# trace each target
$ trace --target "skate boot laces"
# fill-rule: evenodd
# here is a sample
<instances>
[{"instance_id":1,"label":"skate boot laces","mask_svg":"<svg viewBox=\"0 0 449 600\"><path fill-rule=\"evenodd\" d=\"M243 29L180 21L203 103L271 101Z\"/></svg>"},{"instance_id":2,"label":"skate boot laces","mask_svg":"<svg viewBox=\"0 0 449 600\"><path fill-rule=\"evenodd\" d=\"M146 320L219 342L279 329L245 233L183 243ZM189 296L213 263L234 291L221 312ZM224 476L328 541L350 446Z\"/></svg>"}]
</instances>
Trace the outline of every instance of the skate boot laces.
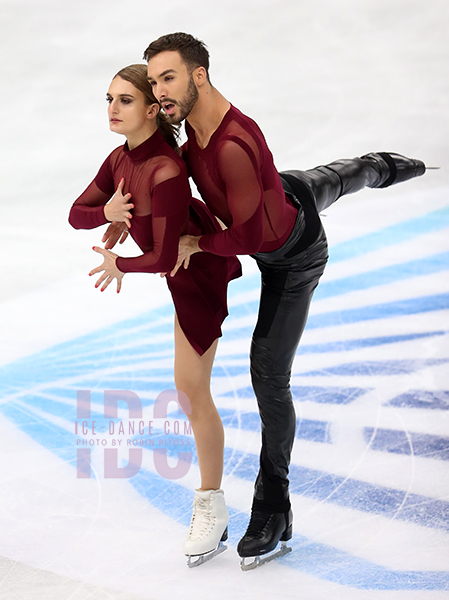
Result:
<instances>
[{"instance_id":1,"label":"skate boot laces","mask_svg":"<svg viewBox=\"0 0 449 600\"><path fill-rule=\"evenodd\" d=\"M212 513L212 502L211 497L206 499L195 496L194 498L192 515L189 532L189 540L202 540L211 532L214 527L217 518Z\"/></svg>"},{"instance_id":2,"label":"skate boot laces","mask_svg":"<svg viewBox=\"0 0 449 600\"><path fill-rule=\"evenodd\" d=\"M245 537L262 537L267 526L269 522L273 515L272 514L253 510L251 516L245 535Z\"/></svg>"}]
</instances>

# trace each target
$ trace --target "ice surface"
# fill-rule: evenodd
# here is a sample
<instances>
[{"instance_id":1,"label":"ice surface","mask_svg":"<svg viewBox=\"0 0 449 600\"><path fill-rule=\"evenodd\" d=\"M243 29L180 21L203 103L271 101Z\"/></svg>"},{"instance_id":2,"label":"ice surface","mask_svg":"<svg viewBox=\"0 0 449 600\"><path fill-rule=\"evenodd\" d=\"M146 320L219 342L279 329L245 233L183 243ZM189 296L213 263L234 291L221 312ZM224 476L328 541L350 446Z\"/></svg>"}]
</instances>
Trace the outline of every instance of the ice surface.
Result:
<instances>
[{"instance_id":1,"label":"ice surface","mask_svg":"<svg viewBox=\"0 0 449 600\"><path fill-rule=\"evenodd\" d=\"M0 3L2 106L3 219L0 225L2 285L0 291L0 599L101 599L130 600L197 599L207 588L217 598L261 599L284 598L360 600L444 599L449 592L449 155L448 4L443 0L338 0L259 0L210 2L195 0L153 4L139 0L62 3L55 0L4 0ZM225 477L223 484L231 516L229 550L198 570L188 570L181 550L199 472L194 451L185 477L171 480L159 473L151 445L143 446L140 469L132 478L104 478L104 446L92 447L90 478L77 478L77 440L95 437L75 434L77 390L90 390L92 412L87 422L97 421L97 439L112 443L103 414L105 390L133 390L141 402L143 419L150 420L159 394L173 387L172 310L164 281L155 276L126 276L122 293L97 293L87 275L96 262L90 247L99 243L101 232L74 232L66 221L71 203L88 184L111 149L123 142L107 130L104 96L111 78L124 65L140 61L148 42L165 32L190 31L208 43L211 54L211 78L221 92L262 126L279 169L304 168L377 150L401 152L442 168L419 179L385 190L368 190L338 202L323 217L331 248L331 260L316 295L291 377L298 423L291 473L294 532L292 554L253 572L241 573L235 546L247 523L260 443L259 423L248 371L248 348L258 303L259 279L253 260L244 259L245 276L230 286L230 310L213 373L213 392L226 429ZM167 445L169 469L175 466L178 452L167 443L179 439L193 449L191 435L164 434L163 423L154 419L157 437ZM184 418L173 412L168 417L171 428L184 425ZM113 424L130 423L124 404ZM128 449L119 449L119 466L128 464ZM136 249L129 240L120 251L132 256ZM133 439L150 442L148 434Z\"/></svg>"}]
</instances>

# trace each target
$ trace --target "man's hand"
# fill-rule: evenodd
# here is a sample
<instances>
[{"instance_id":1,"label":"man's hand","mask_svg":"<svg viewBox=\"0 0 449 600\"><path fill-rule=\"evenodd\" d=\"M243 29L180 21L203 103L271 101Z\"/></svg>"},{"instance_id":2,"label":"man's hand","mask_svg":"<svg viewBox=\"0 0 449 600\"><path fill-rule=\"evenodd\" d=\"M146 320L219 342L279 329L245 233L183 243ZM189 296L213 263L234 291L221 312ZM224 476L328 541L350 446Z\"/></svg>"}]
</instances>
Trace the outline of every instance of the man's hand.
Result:
<instances>
[{"instance_id":1,"label":"man's hand","mask_svg":"<svg viewBox=\"0 0 449 600\"><path fill-rule=\"evenodd\" d=\"M131 226L130 219L133 217L129 211L134 208L134 204L128 202L132 196L129 193L123 196L122 192L125 182L126 181L122 178L113 197L110 200L104 207L104 214L107 220L111 222L115 221L127 223L126 224L129 229Z\"/></svg>"},{"instance_id":2,"label":"man's hand","mask_svg":"<svg viewBox=\"0 0 449 600\"><path fill-rule=\"evenodd\" d=\"M105 241L105 249L112 249L119 240L120 245L125 241L128 235L128 229L126 223L114 221L108 227L103 236L102 240L103 244Z\"/></svg>"},{"instance_id":3,"label":"man's hand","mask_svg":"<svg viewBox=\"0 0 449 600\"><path fill-rule=\"evenodd\" d=\"M104 271L94 286L97 288L102 284L101 291L103 292L113 280L114 278L117 279L117 293L119 293L121 289L121 284L124 274L116 266L116 261L117 255L107 250L105 250L99 247L93 247L93 250L103 255L104 259L103 264L93 269L89 274L90 276Z\"/></svg>"},{"instance_id":4,"label":"man's hand","mask_svg":"<svg viewBox=\"0 0 449 600\"><path fill-rule=\"evenodd\" d=\"M186 270L189 265L191 255L202 251L199 245L199 241L202 236L195 236L185 235L180 238L179 242L178 253L178 259L176 264L173 270L171 271L170 276L173 277L177 272L182 264Z\"/></svg>"}]
</instances>

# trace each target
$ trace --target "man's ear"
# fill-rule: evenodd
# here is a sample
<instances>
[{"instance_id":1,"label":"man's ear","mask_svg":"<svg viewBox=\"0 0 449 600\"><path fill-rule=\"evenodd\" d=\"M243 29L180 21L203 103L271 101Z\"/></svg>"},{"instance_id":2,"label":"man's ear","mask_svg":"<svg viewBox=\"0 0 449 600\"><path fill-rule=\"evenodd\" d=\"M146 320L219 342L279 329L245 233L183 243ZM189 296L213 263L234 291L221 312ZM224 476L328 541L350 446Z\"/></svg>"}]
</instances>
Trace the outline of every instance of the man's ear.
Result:
<instances>
[{"instance_id":1,"label":"man's ear","mask_svg":"<svg viewBox=\"0 0 449 600\"><path fill-rule=\"evenodd\" d=\"M204 83L208 81L208 79L207 72L205 68L201 66L200 66L193 70L193 77L195 82L198 87L202 86Z\"/></svg>"}]
</instances>

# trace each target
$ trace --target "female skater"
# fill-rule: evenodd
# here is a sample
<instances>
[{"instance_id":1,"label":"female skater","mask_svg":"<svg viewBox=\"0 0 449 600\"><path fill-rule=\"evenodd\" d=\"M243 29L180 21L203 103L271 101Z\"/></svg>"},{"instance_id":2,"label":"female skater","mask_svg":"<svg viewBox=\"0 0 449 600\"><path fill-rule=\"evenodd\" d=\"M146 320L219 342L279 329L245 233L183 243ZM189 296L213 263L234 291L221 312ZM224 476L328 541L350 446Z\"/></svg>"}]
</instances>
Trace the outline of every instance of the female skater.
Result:
<instances>
[{"instance_id":1,"label":"female skater","mask_svg":"<svg viewBox=\"0 0 449 600\"><path fill-rule=\"evenodd\" d=\"M119 293L124 274L130 272L161 273L170 272L177 262L179 237L184 234L199 235L218 232L220 227L203 203L191 197L185 164L176 151L176 139L173 127L164 117L148 83L146 65L125 66L112 80L107 95L110 130L126 136L126 144L115 149L104 162L94 180L72 206L68 222L75 228L91 229L113 221L124 223L143 254L132 258L123 258L105 249L94 247L95 251L103 255L103 264L91 271L90 275L101 273L95 285L104 291L115 278ZM228 281L241 275L240 262L234 257L221 257L206 253L199 253L193 257L187 270L181 269L177 275L166 279L175 304L175 359L174 370L176 389L186 394L191 403L189 418L194 432L202 485L195 493L191 526L183 548L191 566L203 562L205 554L213 556L221 541L227 538L228 515L221 486L223 463L224 435L222 423L211 396L210 385L211 371L223 320L227 315L226 293ZM201 557L193 563L191 556Z\"/></svg>"}]
</instances>

